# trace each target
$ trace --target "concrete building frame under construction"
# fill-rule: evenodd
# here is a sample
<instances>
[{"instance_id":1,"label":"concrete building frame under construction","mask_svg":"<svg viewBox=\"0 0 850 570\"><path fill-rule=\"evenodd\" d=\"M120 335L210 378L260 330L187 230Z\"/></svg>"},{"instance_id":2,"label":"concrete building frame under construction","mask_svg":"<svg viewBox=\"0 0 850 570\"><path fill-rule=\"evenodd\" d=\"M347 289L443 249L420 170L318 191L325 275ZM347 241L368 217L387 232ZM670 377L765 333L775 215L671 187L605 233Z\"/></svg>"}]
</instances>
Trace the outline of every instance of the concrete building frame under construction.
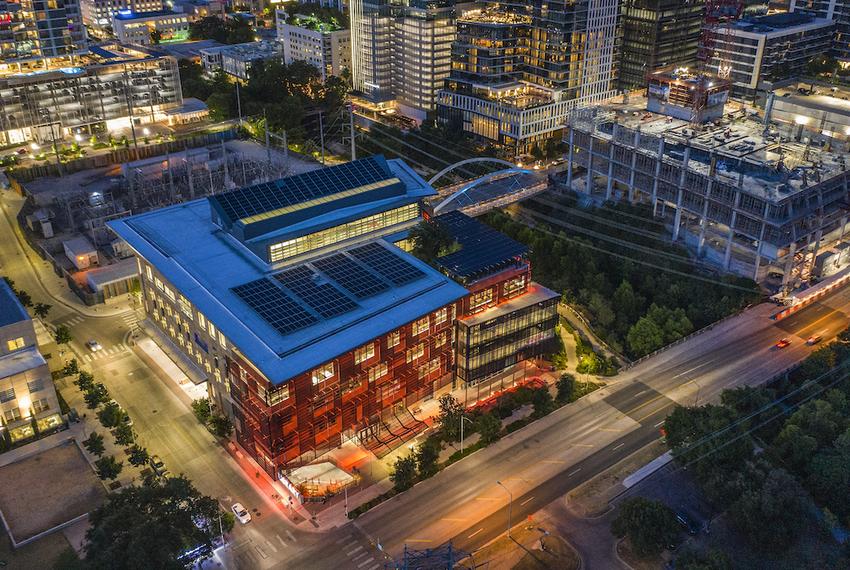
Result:
<instances>
[{"instance_id":1,"label":"concrete building frame under construction","mask_svg":"<svg viewBox=\"0 0 850 570\"><path fill-rule=\"evenodd\" d=\"M672 226L672 239L695 247L699 257L730 272L750 277L760 282L781 276L781 287L786 290L810 278L817 255L844 237L847 224L848 184L850 178L845 163L846 150L840 141L809 140L778 132L776 127L751 118L725 119L723 124L700 127L665 116L620 111L572 118L565 137L569 141L567 187L609 201L650 202L654 216L665 218Z\"/></svg>"}]
</instances>

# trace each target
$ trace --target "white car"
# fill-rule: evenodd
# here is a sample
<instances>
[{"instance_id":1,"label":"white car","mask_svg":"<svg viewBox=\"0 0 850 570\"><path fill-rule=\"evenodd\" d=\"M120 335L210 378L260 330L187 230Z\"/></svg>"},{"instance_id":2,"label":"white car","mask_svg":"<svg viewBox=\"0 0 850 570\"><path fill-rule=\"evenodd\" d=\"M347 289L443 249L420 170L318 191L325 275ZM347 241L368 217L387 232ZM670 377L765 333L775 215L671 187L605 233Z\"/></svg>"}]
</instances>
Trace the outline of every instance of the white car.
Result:
<instances>
[{"instance_id":1,"label":"white car","mask_svg":"<svg viewBox=\"0 0 850 570\"><path fill-rule=\"evenodd\" d=\"M95 340L90 340L86 342L86 344L87 348L92 352L97 352L103 349L102 345L97 341Z\"/></svg>"},{"instance_id":2,"label":"white car","mask_svg":"<svg viewBox=\"0 0 850 570\"><path fill-rule=\"evenodd\" d=\"M243 524L247 524L252 520L249 512L245 508L242 504L237 502L238 503L233 504L231 508L234 514L239 521Z\"/></svg>"}]
</instances>

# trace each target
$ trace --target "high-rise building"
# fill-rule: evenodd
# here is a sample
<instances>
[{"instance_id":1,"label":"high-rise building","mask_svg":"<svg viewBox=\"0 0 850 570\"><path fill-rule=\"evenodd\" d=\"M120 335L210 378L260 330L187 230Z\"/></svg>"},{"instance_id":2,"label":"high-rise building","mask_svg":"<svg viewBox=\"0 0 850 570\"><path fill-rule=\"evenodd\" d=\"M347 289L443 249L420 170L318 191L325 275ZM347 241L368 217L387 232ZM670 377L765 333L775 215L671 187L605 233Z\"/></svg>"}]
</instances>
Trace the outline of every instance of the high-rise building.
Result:
<instances>
[{"instance_id":1,"label":"high-rise building","mask_svg":"<svg viewBox=\"0 0 850 570\"><path fill-rule=\"evenodd\" d=\"M437 97L438 117L443 123L458 122L465 131L493 140L520 153L529 152L531 148L559 135L563 131L568 113L573 109L611 97L616 79L616 51L619 15L619 6L617 0L590 0L580 3L564 0L533 0L523 3L505 3L487 0L482 8L466 12L458 18L458 38L453 47L451 75Z\"/></svg>"},{"instance_id":2,"label":"high-rise building","mask_svg":"<svg viewBox=\"0 0 850 570\"><path fill-rule=\"evenodd\" d=\"M668 66L688 66L696 61L705 8L705 0L624 0L621 10L622 37L618 70L619 86L623 89L646 88L648 74Z\"/></svg>"},{"instance_id":3,"label":"high-rise building","mask_svg":"<svg viewBox=\"0 0 850 570\"><path fill-rule=\"evenodd\" d=\"M818 18L833 20L835 24L831 53L845 66L850 66L850 0L791 0L791 12L807 12Z\"/></svg>"},{"instance_id":4,"label":"high-rise building","mask_svg":"<svg viewBox=\"0 0 850 570\"><path fill-rule=\"evenodd\" d=\"M84 50L86 45L86 34L81 20L78 0L0 0L0 67L18 64L20 70L26 67L28 62L45 58L71 56Z\"/></svg>"},{"instance_id":5,"label":"high-rise building","mask_svg":"<svg viewBox=\"0 0 850 570\"><path fill-rule=\"evenodd\" d=\"M113 17L119 14L129 15L138 12L150 12L164 10L163 0L79 0L81 10L82 20L90 36L97 38L106 38L112 35L111 29Z\"/></svg>"},{"instance_id":6,"label":"high-rise building","mask_svg":"<svg viewBox=\"0 0 850 570\"><path fill-rule=\"evenodd\" d=\"M436 94L449 74L451 67L451 47L455 37L456 13L454 0L411 0L403 4L381 0L353 0L350 5L352 54L352 78L355 92L375 104L397 103L403 112L418 119L424 119L426 113L434 109Z\"/></svg>"},{"instance_id":7,"label":"high-rise building","mask_svg":"<svg viewBox=\"0 0 850 570\"><path fill-rule=\"evenodd\" d=\"M320 70L323 80L332 75L340 75L344 69L351 69L351 38L349 30L343 28L335 22L321 21L315 16L295 15L289 19L285 10L277 10L277 38L282 46L284 63L289 64L295 61L306 61Z\"/></svg>"},{"instance_id":8,"label":"high-rise building","mask_svg":"<svg viewBox=\"0 0 850 570\"><path fill-rule=\"evenodd\" d=\"M285 478L287 471L309 462L347 440L386 445L408 429L388 430L387 422L398 424L399 414L416 424L407 408L452 387L469 387L473 399L483 381L515 363L553 350L559 294L531 282L526 247L458 212L436 218L460 245L430 265L402 250L410 229L422 220L422 202L437 192L403 161L373 157L231 191L108 223L138 255L145 309L157 339L197 363L199 375L206 377L211 403L233 419L237 441L271 476Z\"/></svg>"}]
</instances>

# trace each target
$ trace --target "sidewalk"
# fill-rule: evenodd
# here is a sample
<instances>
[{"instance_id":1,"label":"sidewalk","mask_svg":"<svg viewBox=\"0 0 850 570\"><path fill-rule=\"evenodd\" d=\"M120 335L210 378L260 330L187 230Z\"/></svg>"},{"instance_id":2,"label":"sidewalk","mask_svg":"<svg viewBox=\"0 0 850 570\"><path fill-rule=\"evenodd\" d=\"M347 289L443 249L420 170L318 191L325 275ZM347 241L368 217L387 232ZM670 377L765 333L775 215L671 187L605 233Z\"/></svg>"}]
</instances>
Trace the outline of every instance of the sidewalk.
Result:
<instances>
[{"instance_id":1,"label":"sidewalk","mask_svg":"<svg viewBox=\"0 0 850 570\"><path fill-rule=\"evenodd\" d=\"M22 235L18 225L16 216L23 204L23 199L6 191L1 195L0 205L2 205L4 222L6 226L2 232L12 234L17 242L18 248L24 255L28 267L46 295L58 304L87 317L111 317L123 314L131 309L129 301L121 301L117 303L108 305L103 304L93 307L86 306L73 292L64 280L56 275L48 263L43 260L36 252L32 250Z\"/></svg>"}]
</instances>

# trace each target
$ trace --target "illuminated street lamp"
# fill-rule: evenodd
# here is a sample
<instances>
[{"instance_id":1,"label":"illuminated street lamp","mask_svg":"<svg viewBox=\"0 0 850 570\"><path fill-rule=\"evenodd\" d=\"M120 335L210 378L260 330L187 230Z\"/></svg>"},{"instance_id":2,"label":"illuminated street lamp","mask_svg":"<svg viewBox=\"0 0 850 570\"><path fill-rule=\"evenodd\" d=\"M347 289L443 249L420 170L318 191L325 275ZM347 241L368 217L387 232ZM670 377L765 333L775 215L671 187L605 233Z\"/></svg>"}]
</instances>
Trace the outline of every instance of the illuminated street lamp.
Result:
<instances>
[{"instance_id":1,"label":"illuminated street lamp","mask_svg":"<svg viewBox=\"0 0 850 570\"><path fill-rule=\"evenodd\" d=\"M503 488L507 492L509 496L508 524L507 529L507 534L508 538L511 538L511 518L512 512L512 494L509 489L505 486L499 481L496 483Z\"/></svg>"},{"instance_id":2,"label":"illuminated street lamp","mask_svg":"<svg viewBox=\"0 0 850 570\"><path fill-rule=\"evenodd\" d=\"M460 431L460 447L461 455L463 454L464 444L464 421L468 421L471 425L473 422L471 419L466 417L465 415L461 414Z\"/></svg>"},{"instance_id":3,"label":"illuminated street lamp","mask_svg":"<svg viewBox=\"0 0 850 570\"><path fill-rule=\"evenodd\" d=\"M33 142L29 144L31 145L30 146L31 150L36 151L40 149L40 147L37 143Z\"/></svg>"},{"instance_id":4,"label":"illuminated street lamp","mask_svg":"<svg viewBox=\"0 0 850 570\"><path fill-rule=\"evenodd\" d=\"M149 136L151 133L150 129L146 127L144 127L143 130L143 135L145 136Z\"/></svg>"}]
</instances>

